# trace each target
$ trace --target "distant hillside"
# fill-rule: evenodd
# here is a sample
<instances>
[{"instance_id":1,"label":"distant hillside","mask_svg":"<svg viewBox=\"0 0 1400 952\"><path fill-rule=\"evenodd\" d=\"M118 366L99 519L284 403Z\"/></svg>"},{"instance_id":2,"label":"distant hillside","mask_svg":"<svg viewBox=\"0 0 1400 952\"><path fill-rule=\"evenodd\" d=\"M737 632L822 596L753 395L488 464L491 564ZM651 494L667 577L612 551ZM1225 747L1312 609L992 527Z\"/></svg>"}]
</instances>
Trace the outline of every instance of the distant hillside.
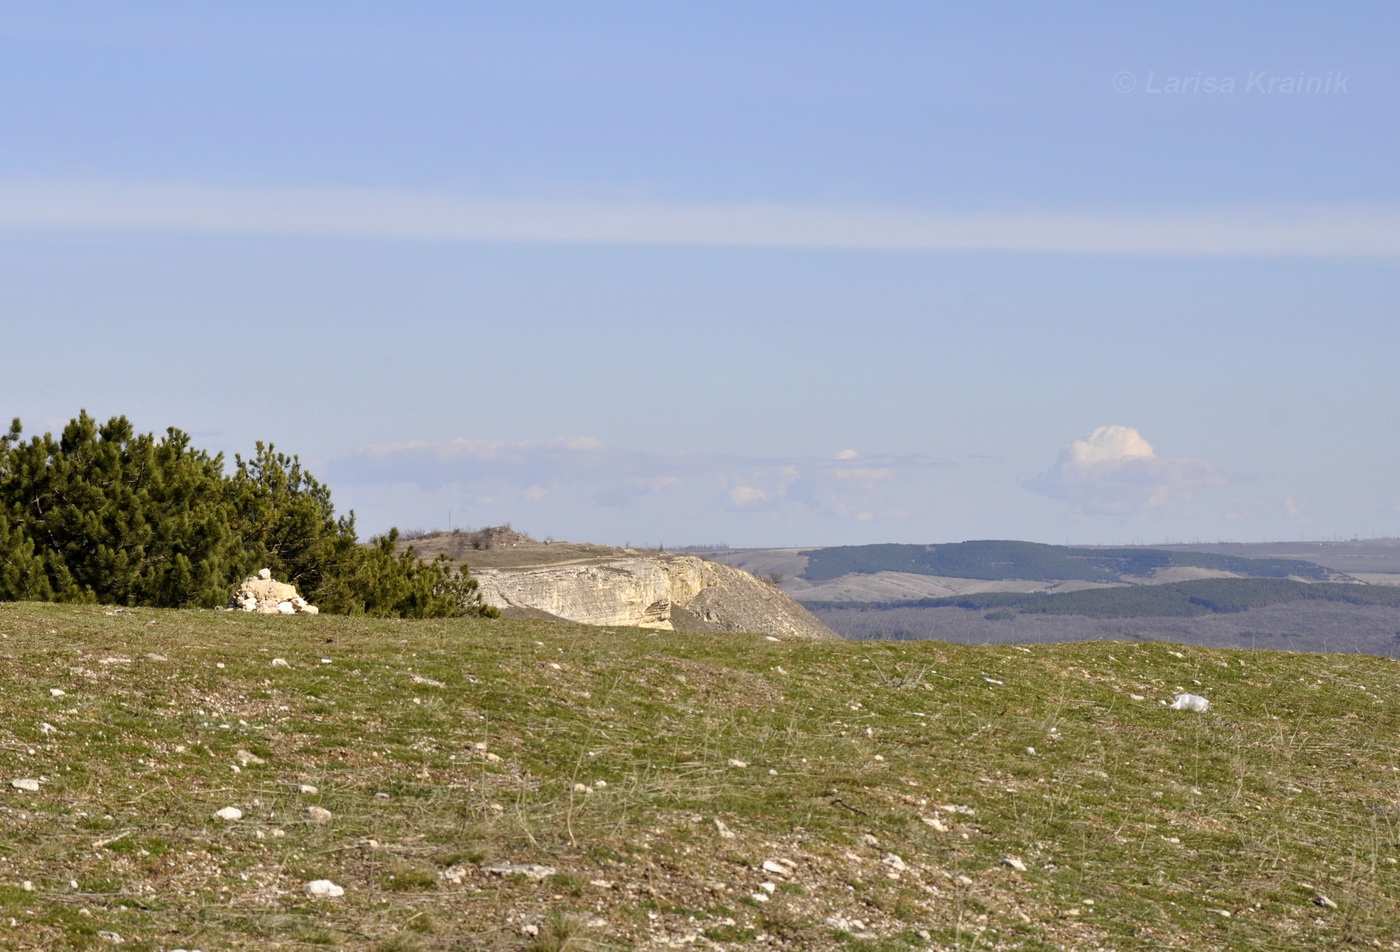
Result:
<instances>
[{"instance_id":1,"label":"distant hillside","mask_svg":"<svg viewBox=\"0 0 1400 952\"><path fill-rule=\"evenodd\" d=\"M1257 578L1286 578L1292 576L1314 581L1343 580L1346 576L1311 562L1290 558L1259 559L1220 554L1145 548L1109 548L1071 547L1019 541L970 541L937 545L886 544L830 547L805 551L807 562L802 577L811 582L831 581L846 575L892 572L982 580L1020 579L1042 581L1074 580L1107 583L1149 578L1162 570L1181 567L1199 568Z\"/></svg>"},{"instance_id":2,"label":"distant hillside","mask_svg":"<svg viewBox=\"0 0 1400 952\"><path fill-rule=\"evenodd\" d=\"M1002 610L1021 613L1076 615L1100 618L1182 617L1239 612L1271 605L1308 600L1338 602L1353 605L1400 607L1400 588L1331 583L1302 583L1287 579L1255 578L1247 579L1209 579L1153 586L1136 586L1082 590L1060 594L995 592L983 592L949 598L927 599L880 604L858 603L864 609L955 607L973 611ZM807 602L809 608L849 607L856 603Z\"/></svg>"}]
</instances>

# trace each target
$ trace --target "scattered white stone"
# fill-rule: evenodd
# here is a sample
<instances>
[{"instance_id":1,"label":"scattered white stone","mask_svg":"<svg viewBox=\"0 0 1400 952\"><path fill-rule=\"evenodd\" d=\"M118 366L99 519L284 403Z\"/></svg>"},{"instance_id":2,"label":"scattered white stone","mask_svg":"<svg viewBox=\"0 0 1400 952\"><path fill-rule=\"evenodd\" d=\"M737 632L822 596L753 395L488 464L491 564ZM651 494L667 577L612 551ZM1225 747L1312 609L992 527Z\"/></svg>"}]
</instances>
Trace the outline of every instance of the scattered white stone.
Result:
<instances>
[{"instance_id":1,"label":"scattered white stone","mask_svg":"<svg viewBox=\"0 0 1400 952\"><path fill-rule=\"evenodd\" d=\"M1210 909L1209 911L1224 918L1232 918L1232 914L1229 910L1223 909Z\"/></svg>"},{"instance_id":2,"label":"scattered white stone","mask_svg":"<svg viewBox=\"0 0 1400 952\"><path fill-rule=\"evenodd\" d=\"M58 732L58 729L48 722L41 722L39 726L40 732L46 735L50 735Z\"/></svg>"},{"instance_id":3,"label":"scattered white stone","mask_svg":"<svg viewBox=\"0 0 1400 952\"><path fill-rule=\"evenodd\" d=\"M981 679L985 682L992 684L999 685L1003 685L1004 681L984 676Z\"/></svg>"},{"instance_id":4,"label":"scattered white stone","mask_svg":"<svg viewBox=\"0 0 1400 952\"><path fill-rule=\"evenodd\" d=\"M108 942L112 944L122 944L125 940L120 934L112 931L103 930L97 932L97 936L100 940Z\"/></svg>"},{"instance_id":5,"label":"scattered white stone","mask_svg":"<svg viewBox=\"0 0 1400 952\"><path fill-rule=\"evenodd\" d=\"M1172 710L1184 710L1196 712L1207 712L1210 705L1208 700L1198 695L1186 693L1177 695L1168 708Z\"/></svg>"},{"instance_id":6,"label":"scattered white stone","mask_svg":"<svg viewBox=\"0 0 1400 952\"><path fill-rule=\"evenodd\" d=\"M898 854L889 853L880 860L882 864L897 872L903 872L909 870L907 865Z\"/></svg>"},{"instance_id":7,"label":"scattered white stone","mask_svg":"<svg viewBox=\"0 0 1400 952\"><path fill-rule=\"evenodd\" d=\"M235 759L243 766L264 764L266 761L262 758L245 749L238 749L235 754Z\"/></svg>"},{"instance_id":8,"label":"scattered white stone","mask_svg":"<svg viewBox=\"0 0 1400 952\"><path fill-rule=\"evenodd\" d=\"M320 879L309 882L305 888L306 893L313 898L335 898L343 896L345 892L344 888L329 880Z\"/></svg>"},{"instance_id":9,"label":"scattered white stone","mask_svg":"<svg viewBox=\"0 0 1400 952\"><path fill-rule=\"evenodd\" d=\"M555 868L538 864L497 864L490 866L482 867L484 872L502 876L520 875L531 881L541 881L558 873Z\"/></svg>"},{"instance_id":10,"label":"scattered white stone","mask_svg":"<svg viewBox=\"0 0 1400 952\"><path fill-rule=\"evenodd\" d=\"M287 660L279 657L280 658L274 658L270 663L272 667L290 668L291 666Z\"/></svg>"},{"instance_id":11,"label":"scattered white stone","mask_svg":"<svg viewBox=\"0 0 1400 952\"><path fill-rule=\"evenodd\" d=\"M540 931L538 926L534 924L525 924L521 926L521 933L526 936L531 937L537 937Z\"/></svg>"},{"instance_id":12,"label":"scattered white stone","mask_svg":"<svg viewBox=\"0 0 1400 952\"><path fill-rule=\"evenodd\" d=\"M447 686L442 682L414 674L411 679L412 683L433 687L441 688Z\"/></svg>"},{"instance_id":13,"label":"scattered white stone","mask_svg":"<svg viewBox=\"0 0 1400 952\"><path fill-rule=\"evenodd\" d=\"M295 614L297 610L291 601L285 601L278 603L277 608L278 613L283 614Z\"/></svg>"},{"instance_id":14,"label":"scattered white stone","mask_svg":"<svg viewBox=\"0 0 1400 952\"><path fill-rule=\"evenodd\" d=\"M270 568L263 567L258 573L257 577L261 580L266 581L271 579L272 575Z\"/></svg>"},{"instance_id":15,"label":"scattered white stone","mask_svg":"<svg viewBox=\"0 0 1400 952\"><path fill-rule=\"evenodd\" d=\"M1027 746L1026 749L1027 754L1032 756L1036 755L1036 748L1032 746Z\"/></svg>"},{"instance_id":16,"label":"scattered white stone","mask_svg":"<svg viewBox=\"0 0 1400 952\"><path fill-rule=\"evenodd\" d=\"M965 875L960 875L956 877L956 881L961 885L968 887L973 886L973 880Z\"/></svg>"},{"instance_id":17,"label":"scattered white stone","mask_svg":"<svg viewBox=\"0 0 1400 952\"><path fill-rule=\"evenodd\" d=\"M332 819L333 815L328 809L314 804L303 811L304 815L309 822L317 824L322 824L328 822Z\"/></svg>"},{"instance_id":18,"label":"scattered white stone","mask_svg":"<svg viewBox=\"0 0 1400 952\"><path fill-rule=\"evenodd\" d=\"M332 658L324 658L319 659L321 664L329 664L333 663Z\"/></svg>"},{"instance_id":19,"label":"scattered white stone","mask_svg":"<svg viewBox=\"0 0 1400 952\"><path fill-rule=\"evenodd\" d=\"M22 890L28 892L33 892L35 888L32 881L26 880L21 883Z\"/></svg>"},{"instance_id":20,"label":"scattered white stone","mask_svg":"<svg viewBox=\"0 0 1400 952\"><path fill-rule=\"evenodd\" d=\"M455 865L442 870L438 873L438 877L444 881L459 885L463 882L467 875L467 870L463 867L459 865Z\"/></svg>"},{"instance_id":21,"label":"scattered white stone","mask_svg":"<svg viewBox=\"0 0 1400 952\"><path fill-rule=\"evenodd\" d=\"M770 900L770 896L765 892L760 891L752 894L750 898L757 902L764 903L768 902Z\"/></svg>"},{"instance_id":22,"label":"scattered white stone","mask_svg":"<svg viewBox=\"0 0 1400 952\"><path fill-rule=\"evenodd\" d=\"M1177 651L1173 650L1167 653L1179 659L1184 659L1185 655Z\"/></svg>"},{"instance_id":23,"label":"scattered white stone","mask_svg":"<svg viewBox=\"0 0 1400 952\"><path fill-rule=\"evenodd\" d=\"M748 762L734 758L730 758L727 762L727 766L734 768L745 768L749 766Z\"/></svg>"},{"instance_id":24,"label":"scattered white stone","mask_svg":"<svg viewBox=\"0 0 1400 952\"><path fill-rule=\"evenodd\" d=\"M1129 696L1131 700L1140 702L1146 700L1145 696L1141 695L1135 694L1130 693Z\"/></svg>"},{"instance_id":25,"label":"scattered white stone","mask_svg":"<svg viewBox=\"0 0 1400 952\"><path fill-rule=\"evenodd\" d=\"M770 636L765 636L765 640L772 642L778 642L781 640L774 636L768 635Z\"/></svg>"},{"instance_id":26,"label":"scattered white stone","mask_svg":"<svg viewBox=\"0 0 1400 952\"><path fill-rule=\"evenodd\" d=\"M229 806L217 810L213 816L229 822L240 820L244 815L240 808Z\"/></svg>"},{"instance_id":27,"label":"scattered white stone","mask_svg":"<svg viewBox=\"0 0 1400 952\"><path fill-rule=\"evenodd\" d=\"M594 787L598 789L603 789L607 787L606 781L602 780L598 780L594 782Z\"/></svg>"},{"instance_id":28,"label":"scattered white stone","mask_svg":"<svg viewBox=\"0 0 1400 952\"><path fill-rule=\"evenodd\" d=\"M34 792L40 790L40 784L38 780L26 778L11 779L11 786L16 789L25 791Z\"/></svg>"},{"instance_id":29,"label":"scattered white stone","mask_svg":"<svg viewBox=\"0 0 1400 952\"><path fill-rule=\"evenodd\" d=\"M759 884L761 890L770 895L774 894L776 891L776 884L772 882L763 882Z\"/></svg>"},{"instance_id":30,"label":"scattered white stone","mask_svg":"<svg viewBox=\"0 0 1400 952\"><path fill-rule=\"evenodd\" d=\"M52 688L48 690L52 697L60 697L65 696L66 692L62 689L58 688Z\"/></svg>"},{"instance_id":31,"label":"scattered white stone","mask_svg":"<svg viewBox=\"0 0 1400 952\"><path fill-rule=\"evenodd\" d=\"M589 792L589 788L584 784L580 782L575 782L572 787L572 791L576 793L585 793Z\"/></svg>"},{"instance_id":32,"label":"scattered white stone","mask_svg":"<svg viewBox=\"0 0 1400 952\"><path fill-rule=\"evenodd\" d=\"M731 829L719 818L715 818L714 823L717 829L720 838L728 840L737 838L737 834Z\"/></svg>"},{"instance_id":33,"label":"scattered white stone","mask_svg":"<svg viewBox=\"0 0 1400 952\"><path fill-rule=\"evenodd\" d=\"M879 840L871 834L867 833L860 834L859 841L862 845L874 848L879 846Z\"/></svg>"},{"instance_id":34,"label":"scattered white stone","mask_svg":"<svg viewBox=\"0 0 1400 952\"><path fill-rule=\"evenodd\" d=\"M946 804L935 808L943 812L971 816L975 815L975 810L970 807L962 805Z\"/></svg>"},{"instance_id":35,"label":"scattered white stone","mask_svg":"<svg viewBox=\"0 0 1400 952\"><path fill-rule=\"evenodd\" d=\"M1319 894L1312 900L1314 904L1320 907L1330 909L1334 909L1338 908L1337 903L1325 895Z\"/></svg>"},{"instance_id":36,"label":"scattered white stone","mask_svg":"<svg viewBox=\"0 0 1400 952\"><path fill-rule=\"evenodd\" d=\"M301 784L298 789L298 793L305 795L313 795L318 793L318 788L310 784Z\"/></svg>"},{"instance_id":37,"label":"scattered white stone","mask_svg":"<svg viewBox=\"0 0 1400 952\"><path fill-rule=\"evenodd\" d=\"M947 832L948 828L943 824L939 818L935 817L920 817L921 821L938 832Z\"/></svg>"},{"instance_id":38,"label":"scattered white stone","mask_svg":"<svg viewBox=\"0 0 1400 952\"><path fill-rule=\"evenodd\" d=\"M1009 856L1002 860L1002 864L1009 867L1018 872L1025 872L1027 868L1023 861L1019 857Z\"/></svg>"},{"instance_id":39,"label":"scattered white stone","mask_svg":"<svg viewBox=\"0 0 1400 952\"><path fill-rule=\"evenodd\" d=\"M793 872L793 865L789 862L782 862L771 860L765 860L761 865L761 870L781 876L785 878L791 876Z\"/></svg>"}]
</instances>

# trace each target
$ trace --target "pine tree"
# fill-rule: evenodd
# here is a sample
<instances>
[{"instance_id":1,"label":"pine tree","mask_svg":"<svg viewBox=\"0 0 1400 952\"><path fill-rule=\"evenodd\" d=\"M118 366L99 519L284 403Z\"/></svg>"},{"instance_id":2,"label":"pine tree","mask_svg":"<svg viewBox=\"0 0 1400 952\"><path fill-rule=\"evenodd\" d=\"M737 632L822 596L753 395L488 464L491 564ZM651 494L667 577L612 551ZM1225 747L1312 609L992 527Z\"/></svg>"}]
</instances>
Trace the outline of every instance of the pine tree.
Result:
<instances>
[{"instance_id":1,"label":"pine tree","mask_svg":"<svg viewBox=\"0 0 1400 952\"><path fill-rule=\"evenodd\" d=\"M191 448L189 436L171 427L163 438L135 433L126 417L115 417L100 426L84 411L64 428L59 440L48 434L24 442L18 418L0 441L0 600L33 599L169 607L215 606L223 603L238 581L262 566L295 585L303 596L328 612L406 617L496 615L479 597L476 581L444 557L433 563L421 563L411 551L396 555L397 529L363 547L357 542L353 514L337 517L328 488L302 469L299 459L259 443L251 460L236 457L233 475L225 476L222 457Z\"/></svg>"}]
</instances>

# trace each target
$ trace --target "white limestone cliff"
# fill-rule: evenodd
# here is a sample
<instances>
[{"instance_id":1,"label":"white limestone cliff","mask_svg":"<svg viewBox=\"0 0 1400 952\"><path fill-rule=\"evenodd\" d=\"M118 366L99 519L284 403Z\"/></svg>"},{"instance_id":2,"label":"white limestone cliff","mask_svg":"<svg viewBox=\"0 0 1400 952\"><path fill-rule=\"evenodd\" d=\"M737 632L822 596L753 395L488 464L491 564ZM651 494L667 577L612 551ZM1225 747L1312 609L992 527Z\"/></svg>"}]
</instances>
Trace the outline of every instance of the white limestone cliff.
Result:
<instances>
[{"instance_id":1,"label":"white limestone cliff","mask_svg":"<svg viewBox=\"0 0 1400 952\"><path fill-rule=\"evenodd\" d=\"M779 588L739 569L691 556L677 555L643 556L639 555L519 568L471 568L485 602L507 612L526 609L585 624L647 627L664 630L746 631L805 638L832 638L836 635Z\"/></svg>"}]
</instances>

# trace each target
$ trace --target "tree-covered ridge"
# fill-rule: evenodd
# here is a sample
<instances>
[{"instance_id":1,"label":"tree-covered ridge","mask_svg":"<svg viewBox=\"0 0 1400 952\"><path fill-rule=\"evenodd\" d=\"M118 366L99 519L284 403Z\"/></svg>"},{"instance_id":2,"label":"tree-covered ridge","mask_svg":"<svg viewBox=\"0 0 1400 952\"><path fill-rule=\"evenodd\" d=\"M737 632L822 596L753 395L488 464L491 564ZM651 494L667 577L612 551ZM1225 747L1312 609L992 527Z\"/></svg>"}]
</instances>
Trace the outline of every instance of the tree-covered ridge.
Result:
<instances>
[{"instance_id":1,"label":"tree-covered ridge","mask_svg":"<svg viewBox=\"0 0 1400 952\"><path fill-rule=\"evenodd\" d=\"M366 547L357 542L353 514L336 516L328 488L302 469L298 459L259 443L251 460L236 456L233 474L226 474L223 457L193 448L187 435L171 427L163 437L137 433L124 416L99 424L84 411L55 438L50 432L25 440L18 418L0 440L0 600L37 600L173 607L212 607L224 604L237 582L262 567L297 586L302 595L326 612L424 618L489 613L476 592L476 582L446 559L424 564L410 550L396 555L397 529Z\"/></svg>"},{"instance_id":2,"label":"tree-covered ridge","mask_svg":"<svg viewBox=\"0 0 1400 952\"><path fill-rule=\"evenodd\" d=\"M1028 542L988 540L934 545L890 544L828 547L807 552L808 562L802 577L814 582L832 580L848 574L872 574L883 571L984 580L1021 579L1044 581L1068 580L1113 583L1128 577L1149 576L1157 570L1177 566L1197 567L1262 578L1285 578L1289 575L1322 581L1334 574L1314 563L1290 559L1255 559L1194 552L1179 552L1145 548L1080 548Z\"/></svg>"},{"instance_id":3,"label":"tree-covered ridge","mask_svg":"<svg viewBox=\"0 0 1400 952\"><path fill-rule=\"evenodd\" d=\"M810 609L849 607L867 610L954 607L975 611L1011 611L1027 614L1079 615L1096 618L1183 617L1232 613L1303 600L1400 607L1400 587L1331 583L1308 583L1276 578L1250 578L1246 579L1207 579L1159 585L1125 586L1060 593L1017 593L993 592L885 603L853 602L806 602Z\"/></svg>"}]
</instances>

